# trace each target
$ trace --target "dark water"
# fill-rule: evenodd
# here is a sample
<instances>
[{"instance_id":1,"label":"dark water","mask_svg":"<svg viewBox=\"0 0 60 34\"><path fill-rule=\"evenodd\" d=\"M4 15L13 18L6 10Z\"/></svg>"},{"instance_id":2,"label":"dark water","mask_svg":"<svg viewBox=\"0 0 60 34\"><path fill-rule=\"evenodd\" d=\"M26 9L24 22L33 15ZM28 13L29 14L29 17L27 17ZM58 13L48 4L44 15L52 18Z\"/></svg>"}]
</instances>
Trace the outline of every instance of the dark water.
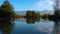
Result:
<instances>
[{"instance_id":1,"label":"dark water","mask_svg":"<svg viewBox=\"0 0 60 34\"><path fill-rule=\"evenodd\" d=\"M33 25L32 23L28 24L26 21L26 19L17 19L13 21L11 22L12 21L5 22L7 21L0 21L0 34L60 34L60 25L55 25L55 22L54 21L46 20L41 19L39 22L35 22ZM4 24L3 25L3 23L4 23Z\"/></svg>"}]
</instances>

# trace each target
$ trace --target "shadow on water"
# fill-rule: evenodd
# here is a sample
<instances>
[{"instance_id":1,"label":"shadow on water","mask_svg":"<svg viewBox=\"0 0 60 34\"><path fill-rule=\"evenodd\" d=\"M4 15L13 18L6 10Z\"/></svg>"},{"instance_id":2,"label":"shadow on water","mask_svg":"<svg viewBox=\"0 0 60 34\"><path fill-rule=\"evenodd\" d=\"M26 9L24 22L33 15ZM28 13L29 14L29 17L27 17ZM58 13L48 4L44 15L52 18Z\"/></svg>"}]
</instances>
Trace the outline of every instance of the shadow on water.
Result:
<instances>
[{"instance_id":1,"label":"shadow on water","mask_svg":"<svg viewBox=\"0 0 60 34\"><path fill-rule=\"evenodd\" d=\"M14 24L12 22L4 19L5 20L0 20L0 30L2 33L3 34L11 34L12 30L13 32Z\"/></svg>"}]
</instances>

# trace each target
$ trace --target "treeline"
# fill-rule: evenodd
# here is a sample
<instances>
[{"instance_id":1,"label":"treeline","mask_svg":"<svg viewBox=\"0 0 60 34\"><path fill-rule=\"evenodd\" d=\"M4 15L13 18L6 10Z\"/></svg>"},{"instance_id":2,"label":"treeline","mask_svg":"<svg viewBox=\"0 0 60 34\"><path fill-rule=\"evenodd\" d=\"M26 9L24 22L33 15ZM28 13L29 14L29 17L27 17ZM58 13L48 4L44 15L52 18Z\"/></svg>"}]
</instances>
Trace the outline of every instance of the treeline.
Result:
<instances>
[{"instance_id":1,"label":"treeline","mask_svg":"<svg viewBox=\"0 0 60 34\"><path fill-rule=\"evenodd\" d=\"M47 14L41 15L39 12L35 11L28 10L26 13L27 14L23 17L27 19L27 21L26 19L27 23L32 23L39 22L41 18L45 19L49 17L50 14Z\"/></svg>"},{"instance_id":2,"label":"treeline","mask_svg":"<svg viewBox=\"0 0 60 34\"><path fill-rule=\"evenodd\" d=\"M28 24L32 23L39 22L41 18L46 20L46 19L54 21L60 21L60 10L55 10L54 14L53 15L47 14L43 14L42 16L39 12L35 11L28 10L26 13L25 18L28 20L26 20ZM56 24L58 24L57 22Z\"/></svg>"}]
</instances>

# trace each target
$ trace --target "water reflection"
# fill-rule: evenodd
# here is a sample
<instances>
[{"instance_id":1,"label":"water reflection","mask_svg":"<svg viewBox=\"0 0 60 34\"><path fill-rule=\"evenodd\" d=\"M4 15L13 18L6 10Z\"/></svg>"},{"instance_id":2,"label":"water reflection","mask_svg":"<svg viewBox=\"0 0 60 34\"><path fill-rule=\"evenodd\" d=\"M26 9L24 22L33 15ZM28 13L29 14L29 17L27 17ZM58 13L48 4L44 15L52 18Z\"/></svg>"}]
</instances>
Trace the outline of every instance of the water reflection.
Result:
<instances>
[{"instance_id":1,"label":"water reflection","mask_svg":"<svg viewBox=\"0 0 60 34\"><path fill-rule=\"evenodd\" d=\"M40 33L47 33L47 34L60 34L60 25L58 20L57 21L54 21L54 23L52 23L52 21L49 21L49 20L44 20L43 19L38 21L38 20L34 20L34 19L28 19L26 20L27 21L27 24L23 24L26 23L25 21L24 22L20 22L21 20L19 21L19 23L17 21L16 24L15 24L16 28L14 29L14 24L11 21L8 21L8 20L0 20L0 30L2 32L2 34L11 34L12 33L12 34L15 33L15 34L19 33L19 34L21 34L21 32L27 33L29 31L29 34L31 31L33 31L32 33L37 33L40 34ZM34 30L35 27L38 29L38 31ZM30 24L33 23L32 25L27 25L27 24ZM14 32L13 32L13 29L14 29ZM55 25L53 26L53 24ZM13 20L13 21L15 21ZM35 24L35 23L37 23ZM17 26L17 25L19 25ZM21 27L19 28L19 27ZM22 20L23 21L23 20ZM18 24L17 23L18 23ZM55 23L55 24L54 23ZM17 24L17 25L16 25ZM33 24L34 24L34 25ZM20 25L20 26L19 26ZM34 31L33 30L34 30ZM39 32L39 33L38 33Z\"/></svg>"},{"instance_id":2,"label":"water reflection","mask_svg":"<svg viewBox=\"0 0 60 34\"><path fill-rule=\"evenodd\" d=\"M52 34L53 30L54 22L52 21L47 21L45 19L43 23L42 21L38 27L36 27L39 32L42 33L42 32L48 34Z\"/></svg>"},{"instance_id":3,"label":"water reflection","mask_svg":"<svg viewBox=\"0 0 60 34\"><path fill-rule=\"evenodd\" d=\"M26 20L27 24L31 24L32 23L33 24L40 21L40 19L38 19L26 18Z\"/></svg>"},{"instance_id":4,"label":"water reflection","mask_svg":"<svg viewBox=\"0 0 60 34\"><path fill-rule=\"evenodd\" d=\"M0 30L2 33L3 34L11 34L11 33L13 30L14 24L10 22L12 21L4 20L0 20Z\"/></svg>"},{"instance_id":5,"label":"water reflection","mask_svg":"<svg viewBox=\"0 0 60 34\"><path fill-rule=\"evenodd\" d=\"M53 34L60 34L60 20L54 19L56 20L51 19L53 20L50 20L54 22L54 25Z\"/></svg>"},{"instance_id":6,"label":"water reflection","mask_svg":"<svg viewBox=\"0 0 60 34\"><path fill-rule=\"evenodd\" d=\"M52 30L56 33L54 34L60 34L60 22L56 20L57 21L53 21L55 22L54 30Z\"/></svg>"},{"instance_id":7,"label":"water reflection","mask_svg":"<svg viewBox=\"0 0 60 34\"><path fill-rule=\"evenodd\" d=\"M42 24L42 27L40 26L36 28L39 28L37 29L43 32L45 32L49 34L60 34L60 23L59 25L60 21L58 20L54 20L56 21L52 20L54 22L54 26L52 28L51 25L46 24L48 23L48 21L49 21L51 20L46 20L43 22L47 21L47 23L46 22L43 26ZM35 23L40 21L41 20L36 21L38 20L34 21L34 19L30 19L32 18L26 20L27 22L27 24L31 24L31 23L35 24ZM53 24L51 22L49 23ZM41 23L39 24L41 25Z\"/></svg>"}]
</instances>

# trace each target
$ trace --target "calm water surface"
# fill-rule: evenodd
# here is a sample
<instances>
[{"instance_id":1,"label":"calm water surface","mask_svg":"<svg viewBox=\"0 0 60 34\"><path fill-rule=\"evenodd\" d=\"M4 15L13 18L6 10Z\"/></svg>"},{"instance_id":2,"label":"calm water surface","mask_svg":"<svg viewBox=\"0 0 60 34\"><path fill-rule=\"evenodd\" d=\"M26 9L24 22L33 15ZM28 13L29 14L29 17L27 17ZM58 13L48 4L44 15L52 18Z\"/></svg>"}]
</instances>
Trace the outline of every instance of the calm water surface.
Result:
<instances>
[{"instance_id":1,"label":"calm water surface","mask_svg":"<svg viewBox=\"0 0 60 34\"><path fill-rule=\"evenodd\" d=\"M7 27L2 27L4 26L0 25L0 34L6 34L4 33L13 34L55 34L55 32L59 34L60 30L59 29L60 27L58 25L58 27L54 25L55 22L47 20L45 20L41 19L40 22L35 22L34 24L30 23L32 24L28 24L26 21L26 19L15 19L17 20L13 20L15 21L11 23L15 23Z\"/></svg>"}]
</instances>

